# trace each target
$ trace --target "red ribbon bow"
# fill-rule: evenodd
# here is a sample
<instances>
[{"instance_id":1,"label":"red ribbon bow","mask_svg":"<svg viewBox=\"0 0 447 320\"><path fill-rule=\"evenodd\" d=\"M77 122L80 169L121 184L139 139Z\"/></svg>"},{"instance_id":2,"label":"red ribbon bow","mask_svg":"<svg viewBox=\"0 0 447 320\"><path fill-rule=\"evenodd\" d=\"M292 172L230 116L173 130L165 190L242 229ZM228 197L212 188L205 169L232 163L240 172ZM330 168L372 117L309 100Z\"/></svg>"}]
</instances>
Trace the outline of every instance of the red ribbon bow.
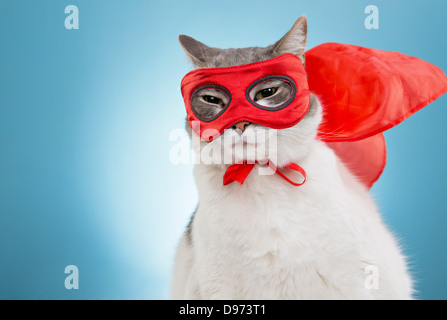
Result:
<instances>
[{"instance_id":1,"label":"red ribbon bow","mask_svg":"<svg viewBox=\"0 0 447 320\"><path fill-rule=\"evenodd\" d=\"M245 163L231 165L226 171L223 177L223 185L225 186L235 181L239 182L242 185L254 167L258 162L251 164L244 162ZM295 186L299 186L303 185L306 181L306 172L300 166L295 163L291 163L284 167L284 169L290 169L298 172L303 175L304 179L301 183L296 183L290 179L275 166L269 162L266 164L277 174L285 180L291 184Z\"/></svg>"}]
</instances>

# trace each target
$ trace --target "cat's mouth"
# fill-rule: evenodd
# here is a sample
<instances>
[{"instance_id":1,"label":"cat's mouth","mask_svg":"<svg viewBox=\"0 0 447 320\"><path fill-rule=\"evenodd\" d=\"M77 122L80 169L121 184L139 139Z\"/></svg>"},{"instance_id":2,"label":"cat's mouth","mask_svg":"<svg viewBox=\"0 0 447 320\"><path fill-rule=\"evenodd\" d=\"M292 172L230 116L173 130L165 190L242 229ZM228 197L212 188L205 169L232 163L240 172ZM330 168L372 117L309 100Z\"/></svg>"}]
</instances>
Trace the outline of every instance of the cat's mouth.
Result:
<instances>
[{"instance_id":1,"label":"cat's mouth","mask_svg":"<svg viewBox=\"0 0 447 320\"><path fill-rule=\"evenodd\" d=\"M273 156L274 161L276 158L276 147L277 143L271 143L276 141L275 139L271 139L274 134L270 129L259 125L250 124L243 132L231 129L226 131L219 139L222 146L221 152L223 153L221 159L225 160L225 164L233 164L245 162L265 162Z\"/></svg>"},{"instance_id":2,"label":"cat's mouth","mask_svg":"<svg viewBox=\"0 0 447 320\"><path fill-rule=\"evenodd\" d=\"M202 143L199 152L200 160L207 164L230 165L240 163L266 163L268 162L277 163L277 149L278 143L276 130L272 130L261 126L251 127L241 133L231 129L225 130L223 134L213 141L208 143Z\"/></svg>"},{"instance_id":3,"label":"cat's mouth","mask_svg":"<svg viewBox=\"0 0 447 320\"><path fill-rule=\"evenodd\" d=\"M265 163L271 158L270 150L266 146L264 143L259 143L255 141L241 139L239 142L235 143L228 147L223 149L225 156L224 158L229 159L231 158L231 163L226 164L232 164L245 162L254 163L256 162Z\"/></svg>"}]
</instances>

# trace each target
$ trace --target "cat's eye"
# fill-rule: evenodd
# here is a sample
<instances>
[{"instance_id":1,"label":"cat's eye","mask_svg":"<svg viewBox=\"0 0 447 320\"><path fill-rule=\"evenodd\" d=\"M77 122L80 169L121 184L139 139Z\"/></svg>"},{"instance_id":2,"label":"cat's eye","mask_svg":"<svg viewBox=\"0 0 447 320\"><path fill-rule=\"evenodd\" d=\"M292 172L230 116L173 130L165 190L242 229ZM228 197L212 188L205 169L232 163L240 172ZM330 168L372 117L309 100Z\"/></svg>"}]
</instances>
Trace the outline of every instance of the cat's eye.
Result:
<instances>
[{"instance_id":1,"label":"cat's eye","mask_svg":"<svg viewBox=\"0 0 447 320\"><path fill-rule=\"evenodd\" d=\"M200 120L208 122L213 120L220 116L224 110L228 107L231 101L231 96L228 90L220 86L214 85L207 85L195 90L191 98L191 108L194 113Z\"/></svg>"},{"instance_id":2,"label":"cat's eye","mask_svg":"<svg viewBox=\"0 0 447 320\"><path fill-rule=\"evenodd\" d=\"M222 105L223 103L224 102L220 99L216 97L209 95L205 95L202 97L204 101L211 104L215 104Z\"/></svg>"},{"instance_id":3,"label":"cat's eye","mask_svg":"<svg viewBox=\"0 0 447 320\"><path fill-rule=\"evenodd\" d=\"M276 87L271 87L273 88L269 88L261 90L257 92L254 98L254 101L256 101L264 99L269 97L273 95L277 92L278 88Z\"/></svg>"},{"instance_id":4,"label":"cat's eye","mask_svg":"<svg viewBox=\"0 0 447 320\"><path fill-rule=\"evenodd\" d=\"M281 76L271 76L260 79L252 84L247 90L246 95L247 99L254 105L259 108L269 110L279 110L285 107L295 98L296 92L296 87L292 79L285 76Z\"/></svg>"}]
</instances>

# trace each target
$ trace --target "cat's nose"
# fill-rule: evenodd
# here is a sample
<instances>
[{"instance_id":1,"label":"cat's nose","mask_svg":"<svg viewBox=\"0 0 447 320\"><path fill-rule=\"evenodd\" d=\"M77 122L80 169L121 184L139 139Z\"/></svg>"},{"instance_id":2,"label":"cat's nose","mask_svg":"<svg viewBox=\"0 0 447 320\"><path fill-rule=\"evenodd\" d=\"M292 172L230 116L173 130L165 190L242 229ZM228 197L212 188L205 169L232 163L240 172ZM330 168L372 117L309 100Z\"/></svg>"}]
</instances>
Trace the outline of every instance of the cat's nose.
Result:
<instances>
[{"instance_id":1,"label":"cat's nose","mask_svg":"<svg viewBox=\"0 0 447 320\"><path fill-rule=\"evenodd\" d=\"M251 123L246 121L242 121L240 122L239 122L232 126L232 129L236 130L240 130L240 134L242 134L245 130Z\"/></svg>"}]
</instances>

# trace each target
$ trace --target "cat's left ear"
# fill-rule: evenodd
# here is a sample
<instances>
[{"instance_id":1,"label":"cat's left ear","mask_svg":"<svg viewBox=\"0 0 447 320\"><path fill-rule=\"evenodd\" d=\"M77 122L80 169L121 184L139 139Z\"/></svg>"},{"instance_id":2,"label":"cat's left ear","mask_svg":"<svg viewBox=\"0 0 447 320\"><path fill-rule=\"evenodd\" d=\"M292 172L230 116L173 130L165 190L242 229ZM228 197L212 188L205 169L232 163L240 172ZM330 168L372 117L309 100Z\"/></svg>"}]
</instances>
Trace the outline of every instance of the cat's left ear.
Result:
<instances>
[{"instance_id":1,"label":"cat's left ear","mask_svg":"<svg viewBox=\"0 0 447 320\"><path fill-rule=\"evenodd\" d=\"M283 37L275 44L273 45L274 49L274 53L278 56L285 53L290 53L294 54L299 57L304 65L304 57L305 47L307 39L307 35L308 25L306 16L301 16L295 23L289 32Z\"/></svg>"}]
</instances>

